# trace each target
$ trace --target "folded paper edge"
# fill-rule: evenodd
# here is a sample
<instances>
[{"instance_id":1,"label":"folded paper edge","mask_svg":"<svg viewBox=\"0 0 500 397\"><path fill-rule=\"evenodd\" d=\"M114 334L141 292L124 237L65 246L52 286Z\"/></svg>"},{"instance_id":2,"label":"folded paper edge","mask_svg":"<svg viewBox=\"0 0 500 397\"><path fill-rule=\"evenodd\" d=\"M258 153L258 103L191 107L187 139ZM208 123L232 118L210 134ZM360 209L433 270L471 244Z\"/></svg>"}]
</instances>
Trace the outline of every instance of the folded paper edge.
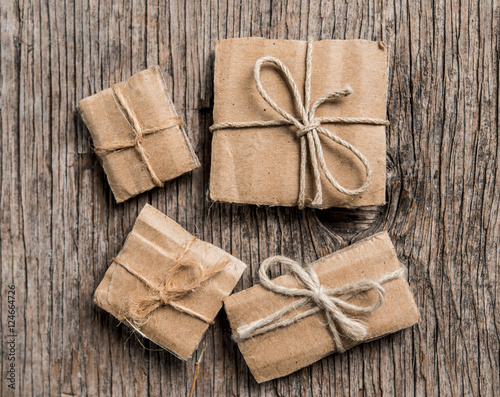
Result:
<instances>
[{"instance_id":1,"label":"folded paper edge","mask_svg":"<svg viewBox=\"0 0 500 397\"><path fill-rule=\"evenodd\" d=\"M192 143L187 134L186 126L185 128L186 122L179 126L180 129L187 147L191 155L192 160L195 166L186 172L189 172L201 166L199 159L192 145ZM180 117L175 106L171 97L167 90L167 85L162 72L159 65L152 66L150 69L154 68L158 75L161 80L161 82L164 94L166 100L170 105L173 112L177 117Z\"/></svg>"}]
</instances>

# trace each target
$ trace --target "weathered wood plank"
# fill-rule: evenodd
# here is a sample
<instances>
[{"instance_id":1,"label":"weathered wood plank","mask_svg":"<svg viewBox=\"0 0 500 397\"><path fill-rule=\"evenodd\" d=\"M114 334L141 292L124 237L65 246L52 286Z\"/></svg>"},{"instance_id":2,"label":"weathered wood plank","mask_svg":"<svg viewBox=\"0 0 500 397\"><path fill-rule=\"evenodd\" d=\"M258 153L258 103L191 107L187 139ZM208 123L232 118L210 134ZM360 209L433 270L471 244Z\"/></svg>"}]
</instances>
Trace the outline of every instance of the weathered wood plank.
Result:
<instances>
[{"instance_id":1,"label":"weathered wood plank","mask_svg":"<svg viewBox=\"0 0 500 397\"><path fill-rule=\"evenodd\" d=\"M496 0L465 2L449 0L415 2L298 0L245 2L230 0L204 1L161 0L105 1L83 0L17 1L0 4L0 101L1 127L0 218L2 379L0 395L188 395L197 354L186 365L146 340L137 341L131 331L92 304L92 294L145 203L153 204L197 236L229 251L250 265L236 289L248 288L256 282L258 263L272 254L283 254L302 261L311 261L378 231L389 229L401 261L408 267L410 284L421 312L422 322L413 328L330 357L285 378L258 385L251 376L237 347L230 340L229 324L223 312L204 338L205 353L196 389L197 396L346 395L500 395L500 282L500 90L500 3ZM335 209L320 211L228 205L206 201L210 169L214 47L217 39L249 36L296 39L355 39L384 40L389 46L388 155L387 206L357 210ZM121 205L115 204L100 164L91 149L89 134L75 111L77 101L154 64L159 64L203 167ZM7 288L16 285L16 392L11 394L4 376L9 364L5 356Z\"/></svg>"}]
</instances>

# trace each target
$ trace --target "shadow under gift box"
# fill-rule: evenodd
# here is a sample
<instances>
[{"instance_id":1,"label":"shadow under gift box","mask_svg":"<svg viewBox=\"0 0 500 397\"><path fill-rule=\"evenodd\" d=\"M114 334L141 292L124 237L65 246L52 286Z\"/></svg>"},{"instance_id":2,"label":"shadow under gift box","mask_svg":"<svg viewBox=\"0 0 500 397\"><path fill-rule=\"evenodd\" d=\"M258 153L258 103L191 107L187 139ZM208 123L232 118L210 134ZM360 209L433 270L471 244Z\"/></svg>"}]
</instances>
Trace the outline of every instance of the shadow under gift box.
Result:
<instances>
[{"instance_id":1,"label":"shadow under gift box","mask_svg":"<svg viewBox=\"0 0 500 397\"><path fill-rule=\"evenodd\" d=\"M112 87L80 101L78 107L82 117L91 134L97 154L101 159L109 184L118 203L162 184L200 166L199 161L186 134L185 128L174 107L167 92L164 80L157 65L131 76L127 81L116 84ZM159 183L155 183L153 172L157 178ZM142 148L145 158L139 153ZM139 139L140 148L136 145Z\"/></svg>"},{"instance_id":2,"label":"shadow under gift box","mask_svg":"<svg viewBox=\"0 0 500 397\"><path fill-rule=\"evenodd\" d=\"M265 205L298 206L300 155L300 140L295 126L274 126L269 127L235 128L224 129L213 132L210 184L210 198L216 201ZM387 76L386 48L379 43L361 40L324 40L313 42L311 84L311 102L328 93L350 86L353 91L351 95L321 104L316 113L317 117L370 118L385 120L386 116ZM217 41L215 53L214 99L214 125L226 123L283 120L259 94L254 79L254 67L258 58L271 56L279 59L289 68L303 99L304 97L305 65L307 41L271 40L259 38L240 38ZM322 202L315 208L354 207L385 204L386 148L385 126L364 124L330 124L324 123L323 127L354 146L365 156L373 171L370 185L363 193L353 196L340 193L321 172ZM363 186L366 169L351 151L319 134L326 163L333 176L344 188L353 189ZM278 106L295 117L300 117L289 87L279 70L266 64L262 69L261 80L265 90ZM314 179L309 158L305 182L306 206L311 206Z\"/></svg>"},{"instance_id":3,"label":"shadow under gift box","mask_svg":"<svg viewBox=\"0 0 500 397\"><path fill-rule=\"evenodd\" d=\"M278 328L250 338L238 343L241 352L254 377L259 383L287 375L315 362L337 350L331 334L326 325L326 319L321 311L282 328ZM318 260L311 265L318 276L322 286L328 288L335 288L363 280L377 280L386 275L396 271L401 267L388 233L383 232ZM381 306L372 312L357 317L367 325L368 331L363 343L411 326L419 321L419 313L405 277L400 277L382 284L386 294ZM297 298L276 293L258 285L225 298L224 304L233 332L242 326L267 317L288 305ZM358 295L348 300L349 303L366 307L372 305L377 299L377 293L373 290ZM273 280L274 284L294 288L304 288L293 275L287 274ZM343 338L343 348L349 348L360 343ZM289 318L305 311L309 307L302 307L289 314Z\"/></svg>"},{"instance_id":4,"label":"shadow under gift box","mask_svg":"<svg viewBox=\"0 0 500 397\"><path fill-rule=\"evenodd\" d=\"M221 308L223 299L229 295L237 283L247 265L221 249L196 238L171 219L150 205L146 205L140 213L120 252L112 262L95 293L95 303L138 332L183 360L187 360L196 349L203 335ZM182 254L181 264L199 264L207 274L223 265L221 270L184 295L172 301L173 305L161 305L152 311L144 325L138 326L132 317L132 310L138 303L150 300L152 304L156 304L157 290L146 285L140 278L144 279L159 287L177 263ZM183 282L182 277L192 277L187 268L187 273L180 272L178 281ZM196 316L208 319L205 322ZM195 316L186 313L191 311Z\"/></svg>"}]
</instances>

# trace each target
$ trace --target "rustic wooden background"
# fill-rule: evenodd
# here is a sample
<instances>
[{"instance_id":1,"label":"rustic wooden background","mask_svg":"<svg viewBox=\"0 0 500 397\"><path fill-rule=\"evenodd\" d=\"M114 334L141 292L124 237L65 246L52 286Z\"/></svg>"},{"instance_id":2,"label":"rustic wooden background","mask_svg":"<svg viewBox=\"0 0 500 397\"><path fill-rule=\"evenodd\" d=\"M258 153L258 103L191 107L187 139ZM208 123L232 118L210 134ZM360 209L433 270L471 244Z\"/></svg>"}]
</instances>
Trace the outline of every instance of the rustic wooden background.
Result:
<instances>
[{"instance_id":1,"label":"rustic wooden background","mask_svg":"<svg viewBox=\"0 0 500 397\"><path fill-rule=\"evenodd\" d=\"M290 376L260 385L253 380L237 348L230 340L227 319L222 312L204 339L206 348L196 389L196 396L500 395L500 248L499 67L500 1L324 1L188 1L134 0L129 2L81 0L1 1L0 41L1 183L1 310L2 372L0 394L10 395L6 385L7 287L16 284L16 395L73 395L186 396L192 380L196 356L185 364L146 341L146 351L126 327L92 304L93 293L144 204L151 203L199 237L221 247L250 264L236 290L252 286L259 262L272 254L282 254L308 262L376 232L389 229L401 261L408 266L410 284L423 320L412 328L325 359ZM212 120L214 44L217 39L251 36L297 39L356 39L383 40L389 45L388 160L388 205L376 209L319 211L207 203L211 136L207 130ZM98 159L91 151L89 134L76 112L77 101L156 63L161 65L178 111L187 121L189 133L203 166L194 172L119 206L115 204Z\"/></svg>"}]
</instances>

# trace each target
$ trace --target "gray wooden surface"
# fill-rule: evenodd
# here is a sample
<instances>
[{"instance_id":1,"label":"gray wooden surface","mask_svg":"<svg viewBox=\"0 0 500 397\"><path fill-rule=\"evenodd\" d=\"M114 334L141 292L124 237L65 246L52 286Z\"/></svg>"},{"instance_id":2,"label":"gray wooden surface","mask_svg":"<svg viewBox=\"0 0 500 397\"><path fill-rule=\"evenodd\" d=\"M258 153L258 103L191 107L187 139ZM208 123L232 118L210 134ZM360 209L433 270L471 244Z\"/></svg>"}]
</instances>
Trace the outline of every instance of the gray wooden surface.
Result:
<instances>
[{"instance_id":1,"label":"gray wooden surface","mask_svg":"<svg viewBox=\"0 0 500 397\"><path fill-rule=\"evenodd\" d=\"M293 375L258 386L253 380L236 346L230 340L227 318L221 313L203 341L207 345L195 394L199 396L500 395L500 314L499 310L500 206L499 103L500 2L495 1L311 1L184 1L3 0L0 15L1 209L1 395L11 395L7 386L8 286L16 285L16 395L74 395L187 396L192 379L196 357L185 364L145 340L146 351L126 327L92 304L92 295L113 256L117 254L142 205L152 203L197 236L227 250L250 265L236 289L249 288L255 281L259 261L278 253L308 262L378 231L389 229L402 263L408 266L410 284L423 320L413 328L355 348L342 355L333 355ZM216 39L249 36L297 39L356 39L383 40L389 45L388 160L387 205L378 209L321 211L212 204L206 201L209 174L214 48ZM97 157L91 151L89 134L75 111L77 101L154 64L160 64L178 110L187 122L189 133L203 166L194 172L119 206L115 204Z\"/></svg>"}]
</instances>

